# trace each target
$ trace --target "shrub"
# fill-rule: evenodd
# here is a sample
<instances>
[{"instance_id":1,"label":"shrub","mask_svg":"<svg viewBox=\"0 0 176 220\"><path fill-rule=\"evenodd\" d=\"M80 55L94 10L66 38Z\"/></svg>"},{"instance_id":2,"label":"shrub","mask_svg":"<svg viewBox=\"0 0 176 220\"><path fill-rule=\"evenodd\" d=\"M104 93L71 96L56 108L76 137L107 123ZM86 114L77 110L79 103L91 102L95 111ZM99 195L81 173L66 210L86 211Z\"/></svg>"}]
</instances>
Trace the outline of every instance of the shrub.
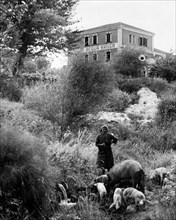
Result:
<instances>
[{"instance_id":1,"label":"shrub","mask_svg":"<svg viewBox=\"0 0 176 220\"><path fill-rule=\"evenodd\" d=\"M97 61L89 62L84 62L86 61L78 56L73 61L71 65L69 76L70 99L71 98L72 99L72 103L73 115L80 115L92 112L96 109L96 107L100 108L100 107L106 98L108 93L111 92L114 84L114 73L110 66L108 64Z\"/></svg>"},{"instance_id":2,"label":"shrub","mask_svg":"<svg viewBox=\"0 0 176 220\"><path fill-rule=\"evenodd\" d=\"M107 103L106 104L106 108L110 111L118 111L116 112L124 111L128 106L131 101L130 95L129 95L125 92L122 91L118 89L114 89L112 92L112 93L109 94Z\"/></svg>"},{"instance_id":3,"label":"shrub","mask_svg":"<svg viewBox=\"0 0 176 220\"><path fill-rule=\"evenodd\" d=\"M1 201L1 205L5 210L4 214L6 213L9 220L9 212L13 214L12 206L9 205L13 203L15 199L19 207L25 207L29 214L34 215L37 219L41 219L46 214L48 207L48 202L47 195L49 183L47 179L47 167L46 169L47 162L46 158L45 147L34 137L28 133L22 132L18 132L18 129L15 127L6 127L2 126L0 129L0 152L1 170L0 175L1 197L3 197ZM13 216L14 219L20 219L21 214L21 220L24 213L24 208L23 213L17 212L17 216Z\"/></svg>"},{"instance_id":4,"label":"shrub","mask_svg":"<svg viewBox=\"0 0 176 220\"><path fill-rule=\"evenodd\" d=\"M171 89L172 88L170 84L164 79L160 78L150 78L150 84L148 86L150 90L154 92L160 97L165 93Z\"/></svg>"},{"instance_id":5,"label":"shrub","mask_svg":"<svg viewBox=\"0 0 176 220\"><path fill-rule=\"evenodd\" d=\"M119 89L123 91L132 94L130 93L135 93L143 87L143 84L141 83L140 78L136 78L132 79L128 79L124 80L120 85L119 83Z\"/></svg>"},{"instance_id":6,"label":"shrub","mask_svg":"<svg viewBox=\"0 0 176 220\"><path fill-rule=\"evenodd\" d=\"M46 70L49 66L49 60L45 57L40 56L38 57L37 57L35 62L36 62L38 70Z\"/></svg>"},{"instance_id":7,"label":"shrub","mask_svg":"<svg viewBox=\"0 0 176 220\"><path fill-rule=\"evenodd\" d=\"M176 95L174 94L169 95L171 94L168 95L162 99L158 106L158 110L157 115L156 122L161 125L166 125L174 121L176 121Z\"/></svg>"},{"instance_id":8,"label":"shrub","mask_svg":"<svg viewBox=\"0 0 176 220\"><path fill-rule=\"evenodd\" d=\"M141 72L142 68L146 65L146 61L142 62L138 59L138 57L141 53L144 54L145 54L144 51L142 51L130 48L124 48L121 53L116 56L112 65L113 65L114 71L115 69L116 74L119 74L130 77L137 77L141 76Z\"/></svg>"},{"instance_id":9,"label":"shrub","mask_svg":"<svg viewBox=\"0 0 176 220\"><path fill-rule=\"evenodd\" d=\"M3 98L7 98L11 101L19 101L22 95L22 92L18 84L14 79L5 77L4 78L1 74L0 79L0 97Z\"/></svg>"},{"instance_id":10,"label":"shrub","mask_svg":"<svg viewBox=\"0 0 176 220\"><path fill-rule=\"evenodd\" d=\"M160 77L165 79L169 82L175 81L176 79L176 58L175 56L171 56L168 58L159 59L155 62L157 63L151 68L150 74L151 76Z\"/></svg>"},{"instance_id":11,"label":"shrub","mask_svg":"<svg viewBox=\"0 0 176 220\"><path fill-rule=\"evenodd\" d=\"M47 83L41 82L37 84L30 88L26 87L24 90L23 94L22 101L23 102L25 107L37 111L39 115L45 119L49 120L54 124L52 125L60 126L61 133L66 130L66 129L70 122L71 118L71 114L72 108L70 103L70 99L67 93L67 76L63 74L59 76L57 81L52 83Z\"/></svg>"},{"instance_id":12,"label":"shrub","mask_svg":"<svg viewBox=\"0 0 176 220\"><path fill-rule=\"evenodd\" d=\"M151 123L150 125L143 127L139 127L138 131L137 132L137 137L144 142L148 143L148 145L152 148L150 149L156 150L160 152L165 152L170 149L175 149L176 145L176 139L174 133L176 132L175 123L171 123L168 127L161 127L154 123Z\"/></svg>"},{"instance_id":13,"label":"shrub","mask_svg":"<svg viewBox=\"0 0 176 220\"><path fill-rule=\"evenodd\" d=\"M173 89L174 87L165 80L161 78L155 78L145 77L141 77L143 78L139 78L127 79L121 80L121 84L120 82L119 87L122 90L128 92L126 93L131 93L136 92L143 87L148 87L151 91L155 92L158 96L160 96L164 93Z\"/></svg>"},{"instance_id":14,"label":"shrub","mask_svg":"<svg viewBox=\"0 0 176 220\"><path fill-rule=\"evenodd\" d=\"M0 100L1 102L0 110L1 122L4 124L8 124L9 126L13 126L18 127L19 130L23 131L27 131L40 138L44 142L48 142L46 143L52 142L58 138L60 134L59 132L60 130L49 121L39 116L38 112L37 112L33 110L25 109L22 103L19 103L11 102L7 100Z\"/></svg>"},{"instance_id":15,"label":"shrub","mask_svg":"<svg viewBox=\"0 0 176 220\"><path fill-rule=\"evenodd\" d=\"M37 72L37 63L36 65L35 61L30 60L26 60L24 63L23 69L24 71L29 73L33 73Z\"/></svg>"}]
</instances>

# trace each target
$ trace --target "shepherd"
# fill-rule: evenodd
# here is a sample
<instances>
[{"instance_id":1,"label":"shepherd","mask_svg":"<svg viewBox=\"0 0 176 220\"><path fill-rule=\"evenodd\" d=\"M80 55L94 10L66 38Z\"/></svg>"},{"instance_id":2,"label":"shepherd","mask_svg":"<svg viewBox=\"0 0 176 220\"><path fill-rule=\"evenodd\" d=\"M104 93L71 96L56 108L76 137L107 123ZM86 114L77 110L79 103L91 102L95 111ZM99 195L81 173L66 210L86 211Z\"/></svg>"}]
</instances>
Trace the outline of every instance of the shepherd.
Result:
<instances>
[{"instance_id":1,"label":"shepherd","mask_svg":"<svg viewBox=\"0 0 176 220\"><path fill-rule=\"evenodd\" d=\"M106 168L109 171L114 165L114 160L112 151L111 146L112 143L116 144L118 139L112 134L108 133L108 127L105 125L101 127L100 132L100 136L99 134L96 140L96 146L98 147L98 151L97 166L99 168L102 170L102 174L104 174Z\"/></svg>"}]
</instances>

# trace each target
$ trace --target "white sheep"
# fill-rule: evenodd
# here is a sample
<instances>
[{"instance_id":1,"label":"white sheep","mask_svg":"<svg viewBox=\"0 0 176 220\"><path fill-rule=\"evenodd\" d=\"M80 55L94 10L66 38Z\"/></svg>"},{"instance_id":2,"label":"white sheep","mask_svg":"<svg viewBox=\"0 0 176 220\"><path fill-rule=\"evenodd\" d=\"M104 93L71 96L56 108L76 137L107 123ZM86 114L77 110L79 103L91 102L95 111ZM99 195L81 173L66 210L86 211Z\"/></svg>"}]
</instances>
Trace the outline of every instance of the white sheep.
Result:
<instances>
[{"instance_id":1,"label":"white sheep","mask_svg":"<svg viewBox=\"0 0 176 220\"><path fill-rule=\"evenodd\" d=\"M107 195L107 191L105 186L104 183L98 182L99 183L95 183L94 186L96 186L100 197L100 201Z\"/></svg>"},{"instance_id":2,"label":"white sheep","mask_svg":"<svg viewBox=\"0 0 176 220\"><path fill-rule=\"evenodd\" d=\"M157 183L162 186L163 185L163 181L166 176L168 172L166 168L164 167L158 167L160 168L156 168L156 169L151 171L149 175L149 180L151 180L155 182L156 183Z\"/></svg>"},{"instance_id":3,"label":"white sheep","mask_svg":"<svg viewBox=\"0 0 176 220\"><path fill-rule=\"evenodd\" d=\"M122 189L120 188L116 188L113 195L113 202L110 206L109 209L113 208L114 207L117 209L115 210L119 209L122 203Z\"/></svg>"},{"instance_id":4,"label":"white sheep","mask_svg":"<svg viewBox=\"0 0 176 220\"><path fill-rule=\"evenodd\" d=\"M133 204L133 202L136 206L140 206L144 205L144 203L146 199L145 200L145 195L140 191L139 191L136 189L132 187L130 187L126 188L123 192L123 198L126 205L130 204L128 203Z\"/></svg>"}]
</instances>

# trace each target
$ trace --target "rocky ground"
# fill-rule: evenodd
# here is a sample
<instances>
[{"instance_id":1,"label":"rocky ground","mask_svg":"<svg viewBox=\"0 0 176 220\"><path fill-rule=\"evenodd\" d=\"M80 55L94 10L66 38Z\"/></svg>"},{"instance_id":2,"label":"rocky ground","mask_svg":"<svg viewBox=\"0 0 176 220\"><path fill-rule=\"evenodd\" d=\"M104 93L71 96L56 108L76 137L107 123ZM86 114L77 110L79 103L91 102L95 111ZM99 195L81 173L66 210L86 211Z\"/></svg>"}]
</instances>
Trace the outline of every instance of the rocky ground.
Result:
<instances>
[{"instance_id":1,"label":"rocky ground","mask_svg":"<svg viewBox=\"0 0 176 220\"><path fill-rule=\"evenodd\" d=\"M103 120L108 122L108 123L112 122L116 122L122 124L126 126L131 126L132 121L129 116L129 115L133 115L139 118L138 121L140 124L144 124L152 121L154 118L157 111L157 107L160 100L157 96L156 93L152 92L150 89L146 88L141 88L137 93L138 97L139 95L139 100L137 104L130 105L123 113L119 112L106 112L102 111L97 113L99 114L95 115L87 115L87 120Z\"/></svg>"}]
</instances>

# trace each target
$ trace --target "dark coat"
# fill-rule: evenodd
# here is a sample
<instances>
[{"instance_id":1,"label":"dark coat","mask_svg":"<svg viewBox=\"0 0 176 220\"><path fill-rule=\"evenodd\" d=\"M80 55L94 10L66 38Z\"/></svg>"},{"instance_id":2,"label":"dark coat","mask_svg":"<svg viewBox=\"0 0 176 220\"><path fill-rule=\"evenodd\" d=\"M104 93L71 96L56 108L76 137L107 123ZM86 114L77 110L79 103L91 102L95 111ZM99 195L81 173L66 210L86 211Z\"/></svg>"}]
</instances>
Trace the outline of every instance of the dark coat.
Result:
<instances>
[{"instance_id":1,"label":"dark coat","mask_svg":"<svg viewBox=\"0 0 176 220\"><path fill-rule=\"evenodd\" d=\"M111 146L112 143L117 143L117 139L114 135L107 133L103 134L101 134L97 137L96 142L96 146L98 147L99 151L98 150L97 166L100 168L108 169L109 170L112 166L113 168L114 162ZM101 144L104 144L104 146L101 146Z\"/></svg>"}]
</instances>

